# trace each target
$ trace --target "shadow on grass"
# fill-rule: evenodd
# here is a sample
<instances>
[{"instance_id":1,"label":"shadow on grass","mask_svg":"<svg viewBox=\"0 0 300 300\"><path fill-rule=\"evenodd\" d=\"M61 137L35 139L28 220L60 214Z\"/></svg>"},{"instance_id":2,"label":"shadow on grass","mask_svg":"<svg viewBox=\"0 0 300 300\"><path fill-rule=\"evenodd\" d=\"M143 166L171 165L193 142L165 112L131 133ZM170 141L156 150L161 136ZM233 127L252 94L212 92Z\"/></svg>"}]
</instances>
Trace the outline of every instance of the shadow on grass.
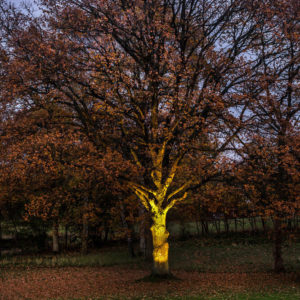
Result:
<instances>
[{"instance_id":1,"label":"shadow on grass","mask_svg":"<svg viewBox=\"0 0 300 300\"><path fill-rule=\"evenodd\" d=\"M171 273L169 274L163 275L151 274L144 277L140 279L138 279L134 282L153 282L153 283L165 281L179 281L183 280L175 276Z\"/></svg>"}]
</instances>

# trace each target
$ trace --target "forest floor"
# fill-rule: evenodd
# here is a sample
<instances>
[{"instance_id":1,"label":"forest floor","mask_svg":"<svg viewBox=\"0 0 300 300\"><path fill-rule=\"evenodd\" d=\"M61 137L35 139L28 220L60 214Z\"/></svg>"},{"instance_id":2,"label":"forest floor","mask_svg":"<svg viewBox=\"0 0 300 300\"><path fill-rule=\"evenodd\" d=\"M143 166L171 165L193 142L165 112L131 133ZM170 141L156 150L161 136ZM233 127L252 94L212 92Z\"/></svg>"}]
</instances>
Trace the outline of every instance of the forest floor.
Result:
<instances>
[{"instance_id":1,"label":"forest floor","mask_svg":"<svg viewBox=\"0 0 300 300\"><path fill-rule=\"evenodd\" d=\"M10 272L0 282L1 299L11 300L22 299L124 299L128 298L139 299L194 299L233 299L300 299L300 280L294 272L282 275L275 275L271 273L205 273L181 271L177 270L172 273L179 279L159 282L146 282L138 280L148 275L147 271L120 266L112 267L81 267L45 268L30 268L26 270Z\"/></svg>"},{"instance_id":2,"label":"forest floor","mask_svg":"<svg viewBox=\"0 0 300 300\"><path fill-rule=\"evenodd\" d=\"M284 255L287 271L283 274L276 274L272 272L271 243L262 241L255 243L250 239L237 240L227 239L218 240L202 238L170 243L170 266L177 280L166 280L161 282L141 280L149 274L151 265L140 258L128 258L125 247L121 246L105 248L84 256L74 253L68 253L56 256L46 255L37 257L27 256L1 257L0 262L0 299L6 300L31 299L152 299L244 299L273 299L296 300L300 299L300 242L285 246Z\"/></svg>"}]
</instances>

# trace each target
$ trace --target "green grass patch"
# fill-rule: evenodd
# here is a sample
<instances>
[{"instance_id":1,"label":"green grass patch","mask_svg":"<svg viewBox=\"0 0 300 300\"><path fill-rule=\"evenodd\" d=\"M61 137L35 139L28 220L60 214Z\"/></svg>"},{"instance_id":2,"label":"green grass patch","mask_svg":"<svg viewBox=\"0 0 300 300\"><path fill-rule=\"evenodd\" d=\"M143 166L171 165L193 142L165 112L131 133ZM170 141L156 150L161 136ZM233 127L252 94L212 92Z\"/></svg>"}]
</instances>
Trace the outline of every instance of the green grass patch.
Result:
<instances>
[{"instance_id":1,"label":"green grass patch","mask_svg":"<svg viewBox=\"0 0 300 300\"><path fill-rule=\"evenodd\" d=\"M273 270L272 243L269 239L262 236L256 237L248 234L240 234L221 237L198 238L194 238L184 241L170 241L170 248L169 261L171 270L179 270L205 272L268 272ZM149 268L149 262L145 263L141 257L131 258L128 254L126 246L122 247L113 247L105 249L85 255L81 255L77 253L65 253L57 255L17 255L13 256L9 255L0 257L0 268L7 268L19 266L24 267L89 267L93 266L97 267L119 265L135 265L141 268ZM287 271L300 271L300 243L286 244L283 248L283 253L284 261Z\"/></svg>"},{"instance_id":2,"label":"green grass patch","mask_svg":"<svg viewBox=\"0 0 300 300\"><path fill-rule=\"evenodd\" d=\"M141 259L134 259L129 257L125 249L121 248L121 249L110 251L104 251L83 255L76 253L53 255L24 256L12 256L2 257L0 260L0 268L21 267L92 267L110 266L117 265L137 263Z\"/></svg>"},{"instance_id":3,"label":"green grass patch","mask_svg":"<svg viewBox=\"0 0 300 300\"><path fill-rule=\"evenodd\" d=\"M170 258L169 260L171 269L176 269L189 271L208 272L269 272L273 270L272 242L266 239L262 240L261 243L252 243L247 238L239 240L229 239L221 239L204 238L200 239L190 239L186 241L174 242L170 242ZM300 243L295 243L283 246L283 253L284 261L287 271L300 271Z\"/></svg>"}]
</instances>

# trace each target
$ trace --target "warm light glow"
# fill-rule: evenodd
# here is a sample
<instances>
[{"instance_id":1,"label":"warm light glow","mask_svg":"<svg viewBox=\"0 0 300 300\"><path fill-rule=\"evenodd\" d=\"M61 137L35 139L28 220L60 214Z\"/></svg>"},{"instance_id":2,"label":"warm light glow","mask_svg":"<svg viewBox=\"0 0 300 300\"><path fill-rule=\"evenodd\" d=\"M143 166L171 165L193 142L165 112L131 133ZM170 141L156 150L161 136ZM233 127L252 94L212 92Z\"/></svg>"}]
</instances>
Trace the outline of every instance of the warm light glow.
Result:
<instances>
[{"instance_id":1,"label":"warm light glow","mask_svg":"<svg viewBox=\"0 0 300 300\"><path fill-rule=\"evenodd\" d=\"M168 261L168 252L169 246L167 242L166 241L163 245L157 248L154 248L153 253L153 257L154 261L159 263L163 263Z\"/></svg>"},{"instance_id":2,"label":"warm light glow","mask_svg":"<svg viewBox=\"0 0 300 300\"><path fill-rule=\"evenodd\" d=\"M166 213L156 213L153 218L154 219L154 223L152 227L151 228L153 239L153 254L154 262L157 263L164 263L168 262L168 254L169 246L167 242L167 241L169 234L167 230L166 229Z\"/></svg>"}]
</instances>

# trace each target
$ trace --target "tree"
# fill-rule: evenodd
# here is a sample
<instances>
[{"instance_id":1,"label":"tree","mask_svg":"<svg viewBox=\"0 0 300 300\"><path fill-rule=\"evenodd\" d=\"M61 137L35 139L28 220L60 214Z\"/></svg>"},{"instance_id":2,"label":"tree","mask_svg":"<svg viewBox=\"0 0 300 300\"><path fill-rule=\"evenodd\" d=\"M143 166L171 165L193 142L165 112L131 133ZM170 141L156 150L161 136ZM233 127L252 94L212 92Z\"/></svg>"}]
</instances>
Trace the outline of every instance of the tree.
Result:
<instances>
[{"instance_id":1,"label":"tree","mask_svg":"<svg viewBox=\"0 0 300 300\"><path fill-rule=\"evenodd\" d=\"M95 145L100 153L105 153L108 144L121 154L125 160L131 160L139 169L140 176L133 180L126 175L122 179L138 197L147 210L151 213L153 242L154 274L165 275L169 273L166 216L170 209L187 198L189 190L201 185L220 172L215 160L227 147L241 129L245 116L246 107L243 87L260 61L251 57L251 46L257 37L257 25L254 18L255 10L249 10L243 1L230 1L226 2L214 0L192 1L180 0L176 1L138 0L132 2L116 1L74 1L44 1L46 24L39 19L29 20L23 30L19 29L12 34L10 40L13 56L10 66L9 80L15 86L18 99L28 99L36 105L49 106L53 102L64 107L71 122L82 130ZM201 174L192 172L196 165L201 165Z\"/></svg>"},{"instance_id":2,"label":"tree","mask_svg":"<svg viewBox=\"0 0 300 300\"><path fill-rule=\"evenodd\" d=\"M248 82L246 88L250 101L247 114L251 115L247 130L246 138L240 137L242 148L238 152L244 160L243 172L244 172L245 191L257 213L265 216L272 217L274 221L274 271L279 272L284 271L284 267L282 255L283 225L285 219L299 214L299 116L300 110L299 91L300 47L298 30L299 26L299 4L294 1L281 1L277 2L268 1L259 4L261 13L257 15L260 38L253 54L257 56L262 63L257 69L254 78Z\"/></svg>"}]
</instances>

